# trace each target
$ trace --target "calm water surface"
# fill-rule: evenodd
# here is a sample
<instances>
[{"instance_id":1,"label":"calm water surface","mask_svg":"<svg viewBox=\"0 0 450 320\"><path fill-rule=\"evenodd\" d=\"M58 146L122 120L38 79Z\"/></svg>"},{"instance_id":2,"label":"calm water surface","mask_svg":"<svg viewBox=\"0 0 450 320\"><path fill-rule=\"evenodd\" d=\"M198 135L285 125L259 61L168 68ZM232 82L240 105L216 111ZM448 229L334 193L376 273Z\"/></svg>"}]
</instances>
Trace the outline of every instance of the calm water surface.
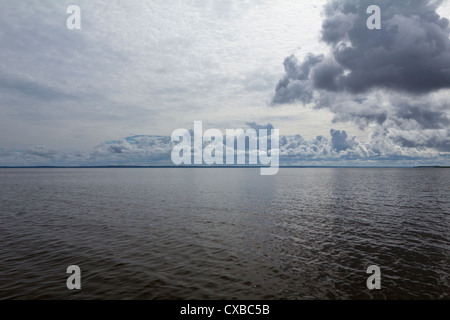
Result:
<instances>
[{"instance_id":1,"label":"calm water surface","mask_svg":"<svg viewBox=\"0 0 450 320\"><path fill-rule=\"evenodd\" d=\"M0 169L0 299L357 299L450 299L450 169L281 169L276 176L259 176L259 169ZM73 264L80 265L82 289L76 292L66 289L66 267ZM381 290L368 290L366 286L366 268L373 263L381 268Z\"/></svg>"}]
</instances>

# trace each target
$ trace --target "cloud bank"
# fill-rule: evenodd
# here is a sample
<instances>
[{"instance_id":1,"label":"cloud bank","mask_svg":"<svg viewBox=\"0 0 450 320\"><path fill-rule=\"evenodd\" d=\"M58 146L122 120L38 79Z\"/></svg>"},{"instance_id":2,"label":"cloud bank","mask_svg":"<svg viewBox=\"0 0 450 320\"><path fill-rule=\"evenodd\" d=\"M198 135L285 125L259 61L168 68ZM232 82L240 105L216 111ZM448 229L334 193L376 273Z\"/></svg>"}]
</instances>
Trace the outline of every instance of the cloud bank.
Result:
<instances>
[{"instance_id":1,"label":"cloud bank","mask_svg":"<svg viewBox=\"0 0 450 320\"><path fill-rule=\"evenodd\" d=\"M424 146L420 147L411 147L406 140L399 143L389 140L383 139L383 136L374 134L370 142L362 142L350 135L344 130L331 129L327 135L321 135L311 139L306 139L300 135L280 135L280 165L324 165L389 166L440 165L448 164L450 156ZM117 165L172 165L170 154L174 145L169 136L156 136L138 135L101 143L88 151L67 152L55 150L40 146L22 150L0 149L0 166L94 166ZM252 122L247 123L249 128L270 129L274 127L270 123L263 125Z\"/></svg>"}]
</instances>

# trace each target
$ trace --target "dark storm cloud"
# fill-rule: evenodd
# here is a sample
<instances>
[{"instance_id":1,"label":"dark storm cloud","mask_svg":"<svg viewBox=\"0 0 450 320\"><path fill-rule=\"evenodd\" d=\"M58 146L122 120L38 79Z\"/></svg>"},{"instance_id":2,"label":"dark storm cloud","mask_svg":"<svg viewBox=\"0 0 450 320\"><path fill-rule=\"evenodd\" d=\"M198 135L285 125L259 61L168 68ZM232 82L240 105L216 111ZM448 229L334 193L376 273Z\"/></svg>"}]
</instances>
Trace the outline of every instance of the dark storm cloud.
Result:
<instances>
[{"instance_id":1,"label":"dark storm cloud","mask_svg":"<svg viewBox=\"0 0 450 320\"><path fill-rule=\"evenodd\" d=\"M438 1L395 1L387 0L375 2L380 6L382 14L382 30L369 30L366 26L367 15L365 11L374 1L348 1L349 6L336 7L336 1L329 5L329 15L323 25L323 40L334 47L333 55L338 64L351 73L339 77L339 86L354 93L363 92L374 87L382 87L416 93L428 92L450 87L450 69L448 68L450 61L449 21L440 17L436 12ZM336 34L336 28L329 21L342 16L352 22L352 27L345 33ZM343 44L348 41L352 46ZM332 10L339 7L338 11Z\"/></svg>"},{"instance_id":2,"label":"dark storm cloud","mask_svg":"<svg viewBox=\"0 0 450 320\"><path fill-rule=\"evenodd\" d=\"M284 59L285 76L281 79L276 87L276 93L273 99L273 103L276 104L290 103L296 100L300 100L304 103L309 103L312 99L313 93L313 89L308 81L311 68L313 67L323 60L323 55L316 56L312 54L309 54L303 63L299 65L297 58L292 55Z\"/></svg>"},{"instance_id":3,"label":"dark storm cloud","mask_svg":"<svg viewBox=\"0 0 450 320\"><path fill-rule=\"evenodd\" d=\"M386 133L382 137L393 141L400 146L410 148L431 148L441 151L448 151L449 131L444 129L450 126L448 99L443 93L437 98L436 93L442 89L450 89L450 34L449 21L435 12L443 1L425 0L412 1L408 0L330 0L324 8L324 19L322 26L321 39L331 49L329 54L309 54L301 63L293 56L287 57L284 62L285 74L276 87L272 103L277 104L291 103L298 101L305 104L312 103L315 108L326 108L334 113L333 122L353 122L363 129L373 124L382 128ZM366 13L367 8L375 4L381 8L381 30L369 30L366 25L367 19L371 15ZM347 141L342 132L334 131L332 135L333 147L337 150L345 150ZM425 135L422 130L428 130Z\"/></svg>"},{"instance_id":4,"label":"dark storm cloud","mask_svg":"<svg viewBox=\"0 0 450 320\"><path fill-rule=\"evenodd\" d=\"M366 25L368 15L365 10L374 3L374 0L335 0L328 3L325 9L325 19L322 26L322 40L330 46L332 54L328 57L308 55L300 65L293 57L287 57L284 63L286 74L277 87L273 103L287 103L296 100L309 103L313 88L328 91L347 91L353 93L362 93L374 88L383 88L417 94L450 87L450 32L448 20L439 16L436 11L440 1L421 0L415 1L398 1L384 0L375 2L381 8L382 30L369 30Z\"/></svg>"}]
</instances>

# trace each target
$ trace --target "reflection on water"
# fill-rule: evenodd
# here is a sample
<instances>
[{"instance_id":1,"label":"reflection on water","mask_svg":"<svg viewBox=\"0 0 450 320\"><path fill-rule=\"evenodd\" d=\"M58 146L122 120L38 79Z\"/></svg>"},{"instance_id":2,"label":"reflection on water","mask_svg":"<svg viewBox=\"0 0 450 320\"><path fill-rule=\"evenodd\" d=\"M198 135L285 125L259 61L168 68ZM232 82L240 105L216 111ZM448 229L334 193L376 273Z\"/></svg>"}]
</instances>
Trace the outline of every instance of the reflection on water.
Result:
<instances>
[{"instance_id":1,"label":"reflection on water","mask_svg":"<svg viewBox=\"0 0 450 320\"><path fill-rule=\"evenodd\" d=\"M394 299L436 298L449 299L449 260L450 169L281 169L276 176L259 176L259 169L175 169L0 169L0 176L0 280L0 298L51 299L351 299L359 298ZM66 289L66 267L73 264L80 265L82 274L82 289L76 292ZM366 268L373 263L381 268L382 290L371 290L366 288Z\"/></svg>"}]
</instances>

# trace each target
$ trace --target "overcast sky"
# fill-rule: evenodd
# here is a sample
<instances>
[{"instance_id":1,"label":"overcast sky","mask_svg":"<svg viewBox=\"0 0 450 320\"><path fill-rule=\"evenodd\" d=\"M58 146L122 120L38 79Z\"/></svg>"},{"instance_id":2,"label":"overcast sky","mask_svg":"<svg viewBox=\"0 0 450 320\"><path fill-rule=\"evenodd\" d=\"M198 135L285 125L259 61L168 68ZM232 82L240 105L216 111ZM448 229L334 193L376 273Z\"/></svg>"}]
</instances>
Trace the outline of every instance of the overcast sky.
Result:
<instances>
[{"instance_id":1,"label":"overcast sky","mask_svg":"<svg viewBox=\"0 0 450 320\"><path fill-rule=\"evenodd\" d=\"M194 120L202 120L204 128L226 129L265 126L280 129L281 164L390 165L450 164L450 27L450 1L407 0L235 1L29 1L0 1L0 165L156 164L170 163L170 134L177 128L192 128ZM81 8L81 30L70 30L66 28L67 6L75 4ZM366 7L376 3L381 9L381 30L368 30Z\"/></svg>"}]
</instances>

